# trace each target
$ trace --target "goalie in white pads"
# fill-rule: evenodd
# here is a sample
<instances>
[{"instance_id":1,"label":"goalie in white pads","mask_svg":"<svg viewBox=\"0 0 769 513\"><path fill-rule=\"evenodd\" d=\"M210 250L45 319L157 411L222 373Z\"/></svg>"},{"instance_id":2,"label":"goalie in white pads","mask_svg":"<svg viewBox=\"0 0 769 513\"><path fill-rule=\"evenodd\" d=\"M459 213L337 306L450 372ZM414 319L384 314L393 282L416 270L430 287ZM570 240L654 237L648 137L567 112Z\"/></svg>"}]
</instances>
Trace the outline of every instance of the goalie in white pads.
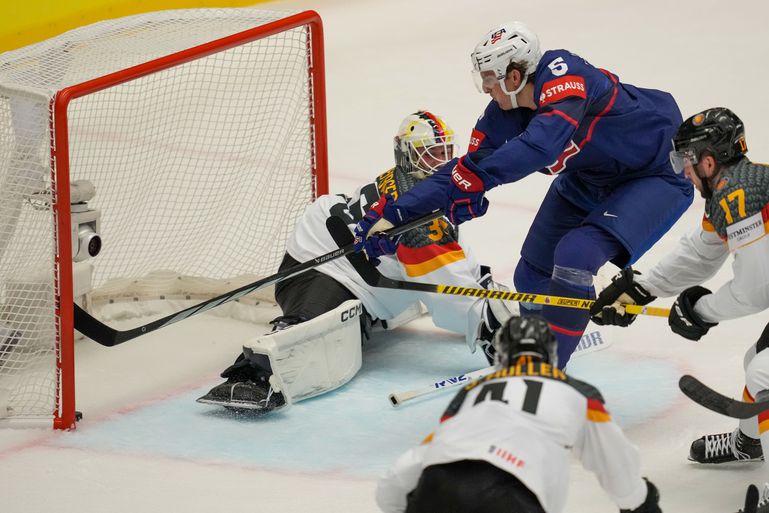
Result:
<instances>
[{"instance_id":1,"label":"goalie in white pads","mask_svg":"<svg viewBox=\"0 0 769 513\"><path fill-rule=\"evenodd\" d=\"M486 351L491 345L492 334L510 315L509 307L500 301L489 302L469 297L454 297L394 290L373 289L366 284L346 259L337 259L276 284L275 297L284 314L272 322L274 331L247 343L235 363L221 374L227 380L199 398L198 402L266 412L335 389L350 380L361 367L361 338L370 332L372 324L378 321L386 328L392 328L421 314L421 301L432 315L433 323L442 328L464 334L472 351L480 344ZM341 217L352 229L374 202L385 193L397 197L453 158L454 132L441 118L427 111L419 111L405 117L394 140L396 166L357 190L351 197L339 194L322 196L307 208L289 240L281 271L337 248L324 223L329 216ZM379 270L390 278L488 288L493 285L489 271L481 269L470 252L459 244L457 231L443 218L404 234L398 241L396 255L383 257L379 263Z\"/></svg>"},{"instance_id":2,"label":"goalie in white pads","mask_svg":"<svg viewBox=\"0 0 769 513\"><path fill-rule=\"evenodd\" d=\"M659 493L654 485L641 477L639 453L612 421L599 391L589 384L573 379L557 368L556 339L544 320L534 317L513 317L497 333L494 340L496 372L467 385L453 399L442 417L440 427L419 446L404 453L379 481L376 494L377 503L385 513L558 513L563 511L568 489L571 448L586 468L595 473L604 489L624 513L659 513Z\"/></svg>"}]
</instances>

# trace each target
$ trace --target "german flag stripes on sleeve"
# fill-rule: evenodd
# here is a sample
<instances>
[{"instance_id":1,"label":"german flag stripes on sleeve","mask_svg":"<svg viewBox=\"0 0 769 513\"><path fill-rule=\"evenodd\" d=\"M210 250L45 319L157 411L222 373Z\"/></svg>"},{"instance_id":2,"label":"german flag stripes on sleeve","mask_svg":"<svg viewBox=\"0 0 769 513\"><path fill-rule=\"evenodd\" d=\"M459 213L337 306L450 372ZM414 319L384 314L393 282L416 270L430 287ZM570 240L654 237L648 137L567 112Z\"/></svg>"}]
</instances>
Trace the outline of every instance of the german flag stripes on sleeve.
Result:
<instances>
[{"instance_id":1,"label":"german flag stripes on sleeve","mask_svg":"<svg viewBox=\"0 0 769 513\"><path fill-rule=\"evenodd\" d=\"M437 244L429 244L425 246L417 248L412 248L404 245L400 245L397 250L397 256L403 267L408 277L419 277L430 273L442 267L466 258L465 254L461 246L456 241L441 245Z\"/></svg>"},{"instance_id":2,"label":"german flag stripes on sleeve","mask_svg":"<svg viewBox=\"0 0 769 513\"><path fill-rule=\"evenodd\" d=\"M588 399L587 404L587 410L586 417L588 421L595 422L610 422L611 418L610 414L606 410L602 401L595 399Z\"/></svg>"}]
</instances>

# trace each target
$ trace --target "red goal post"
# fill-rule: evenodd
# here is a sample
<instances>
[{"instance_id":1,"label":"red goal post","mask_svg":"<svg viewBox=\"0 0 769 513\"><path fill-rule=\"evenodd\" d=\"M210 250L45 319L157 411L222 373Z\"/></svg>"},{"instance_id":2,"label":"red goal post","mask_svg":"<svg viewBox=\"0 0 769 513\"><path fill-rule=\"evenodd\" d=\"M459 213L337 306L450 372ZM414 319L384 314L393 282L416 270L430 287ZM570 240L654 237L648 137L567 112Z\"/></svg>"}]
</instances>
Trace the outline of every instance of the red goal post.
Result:
<instances>
[{"instance_id":1,"label":"red goal post","mask_svg":"<svg viewBox=\"0 0 769 513\"><path fill-rule=\"evenodd\" d=\"M0 288L0 422L52 417L55 429L75 427L75 376L73 300L90 309L101 299L111 302L138 281L151 296L166 297L168 284L196 279L211 296L277 270L288 233L308 202L328 192L325 87L322 21L314 11L291 14L249 9L198 9L151 13L98 23L0 56L0 186L13 208L0 209ZM136 300L135 287L123 296Z\"/></svg>"}]
</instances>

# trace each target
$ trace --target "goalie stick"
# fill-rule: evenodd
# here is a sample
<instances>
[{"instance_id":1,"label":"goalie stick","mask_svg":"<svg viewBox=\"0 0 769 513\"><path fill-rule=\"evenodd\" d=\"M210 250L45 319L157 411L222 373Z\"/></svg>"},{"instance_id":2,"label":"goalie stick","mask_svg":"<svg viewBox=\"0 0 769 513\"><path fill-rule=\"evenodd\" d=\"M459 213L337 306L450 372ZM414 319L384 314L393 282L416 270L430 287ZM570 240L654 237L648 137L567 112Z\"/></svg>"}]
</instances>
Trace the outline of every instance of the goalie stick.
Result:
<instances>
[{"instance_id":1,"label":"goalie stick","mask_svg":"<svg viewBox=\"0 0 769 513\"><path fill-rule=\"evenodd\" d=\"M401 392L396 392L389 394L388 399L393 407L397 407L407 401L460 385L466 384L473 380L478 379L490 373L496 369L493 365L479 370L444 379L422 387ZM611 345L611 341L603 339L601 336L597 337L592 336L599 331L597 330L585 334L582 340L573 354L572 358L588 353L601 350Z\"/></svg>"},{"instance_id":2,"label":"goalie stick","mask_svg":"<svg viewBox=\"0 0 769 513\"><path fill-rule=\"evenodd\" d=\"M762 412L769 410L769 400L762 401L751 403L741 401L731 398L725 396L712 389L691 375L683 375L679 381L679 388L685 395L698 404L713 411L729 417L740 419L747 419L757 415Z\"/></svg>"},{"instance_id":3,"label":"goalie stick","mask_svg":"<svg viewBox=\"0 0 769 513\"><path fill-rule=\"evenodd\" d=\"M592 300L488 289L453 286L441 284L429 284L396 280L383 276L366 258L362 253L351 253L346 256L351 264L367 284L373 287L407 290L422 292L504 300L589 310L594 301ZM327 228L337 244L341 246L349 244L353 238L343 220L330 216L326 221ZM634 305L628 304L624 306L627 313L637 315L647 315L665 317L669 317L670 309L657 307Z\"/></svg>"},{"instance_id":4,"label":"goalie stick","mask_svg":"<svg viewBox=\"0 0 769 513\"><path fill-rule=\"evenodd\" d=\"M301 273L330 261L347 255L353 252L354 248L352 243L353 237L343 220L339 219L340 223L347 231L349 242L330 252L236 289L146 324L138 327L126 330L117 330L103 323L91 315L78 305L74 303L74 326L79 332L103 346L111 347L204 312L223 304L240 298L250 293ZM399 235L442 216L442 212L438 210L417 219L409 223L388 230L386 234L390 236Z\"/></svg>"}]
</instances>

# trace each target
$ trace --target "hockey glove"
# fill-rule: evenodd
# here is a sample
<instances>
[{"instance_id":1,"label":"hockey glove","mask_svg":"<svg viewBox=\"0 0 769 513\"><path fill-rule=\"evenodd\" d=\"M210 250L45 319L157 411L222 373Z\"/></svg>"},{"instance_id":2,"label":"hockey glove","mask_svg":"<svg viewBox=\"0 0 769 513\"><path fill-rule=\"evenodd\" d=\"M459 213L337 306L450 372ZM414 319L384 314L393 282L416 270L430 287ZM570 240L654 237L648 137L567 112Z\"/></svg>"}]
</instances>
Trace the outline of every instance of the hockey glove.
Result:
<instances>
[{"instance_id":1,"label":"hockey glove","mask_svg":"<svg viewBox=\"0 0 769 513\"><path fill-rule=\"evenodd\" d=\"M668 319L668 323L673 332L681 336L690 340L697 341L708 332L710 328L719 324L705 321L695 312L694 307L697 301L705 295L711 294L711 291L701 286L694 286L685 290L678 296L671 309Z\"/></svg>"},{"instance_id":2,"label":"hockey glove","mask_svg":"<svg viewBox=\"0 0 769 513\"><path fill-rule=\"evenodd\" d=\"M647 486L647 493L645 501L640 505L633 509L621 509L619 513L662 513L659 504L660 495L658 490L652 482L645 478L643 478Z\"/></svg>"},{"instance_id":3,"label":"hockey glove","mask_svg":"<svg viewBox=\"0 0 769 513\"><path fill-rule=\"evenodd\" d=\"M370 261L375 265L379 265L379 256L395 254L400 237L392 239L384 235L375 235L396 225L393 223L398 221L397 217L393 215L394 220L388 219L390 212L386 212L389 203L393 201L389 195L383 195L375 202L365 214L363 218L357 225L354 230L355 239L354 246L356 252L365 251Z\"/></svg>"},{"instance_id":4,"label":"hockey glove","mask_svg":"<svg viewBox=\"0 0 769 513\"><path fill-rule=\"evenodd\" d=\"M612 278L611 284L601 291L590 310L591 320L597 325L614 325L624 327L629 326L635 319L637 315L627 314L622 304L630 304L645 305L657 298L634 280L635 275L641 274L628 267Z\"/></svg>"},{"instance_id":5,"label":"hockey glove","mask_svg":"<svg viewBox=\"0 0 769 513\"><path fill-rule=\"evenodd\" d=\"M496 331L512 317L517 314L517 306L514 302L495 299L485 299L481 308L481 317L473 346L470 351L475 352L475 345L481 348L490 365L494 364L496 350L493 345L493 341ZM483 289L497 290L505 292L509 291L509 287L493 281L490 267L480 265L482 276L478 283Z\"/></svg>"},{"instance_id":6,"label":"hockey glove","mask_svg":"<svg viewBox=\"0 0 769 513\"><path fill-rule=\"evenodd\" d=\"M489 205L488 200L484 197L486 186L483 178L486 174L466 156L462 156L458 161L451 173L451 184L448 188L448 198L445 212L450 222L456 226L471 219L485 215Z\"/></svg>"}]
</instances>

